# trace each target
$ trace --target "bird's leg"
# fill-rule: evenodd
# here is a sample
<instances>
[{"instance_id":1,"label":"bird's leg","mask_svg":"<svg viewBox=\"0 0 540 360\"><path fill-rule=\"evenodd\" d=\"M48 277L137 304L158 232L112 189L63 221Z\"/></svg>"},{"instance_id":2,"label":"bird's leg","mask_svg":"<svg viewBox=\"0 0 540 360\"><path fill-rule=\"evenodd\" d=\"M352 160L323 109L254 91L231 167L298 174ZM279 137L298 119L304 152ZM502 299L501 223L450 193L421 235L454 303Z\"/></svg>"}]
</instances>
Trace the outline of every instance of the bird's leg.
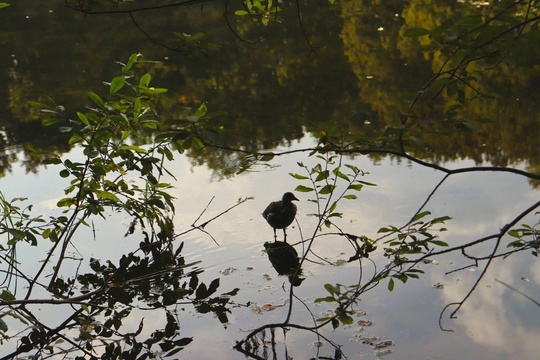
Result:
<instances>
[{"instance_id":1,"label":"bird's leg","mask_svg":"<svg viewBox=\"0 0 540 360\"><path fill-rule=\"evenodd\" d=\"M286 238L287 239L286 229L284 228L283 227L284 236L284 240L285 244L287 242Z\"/></svg>"}]
</instances>

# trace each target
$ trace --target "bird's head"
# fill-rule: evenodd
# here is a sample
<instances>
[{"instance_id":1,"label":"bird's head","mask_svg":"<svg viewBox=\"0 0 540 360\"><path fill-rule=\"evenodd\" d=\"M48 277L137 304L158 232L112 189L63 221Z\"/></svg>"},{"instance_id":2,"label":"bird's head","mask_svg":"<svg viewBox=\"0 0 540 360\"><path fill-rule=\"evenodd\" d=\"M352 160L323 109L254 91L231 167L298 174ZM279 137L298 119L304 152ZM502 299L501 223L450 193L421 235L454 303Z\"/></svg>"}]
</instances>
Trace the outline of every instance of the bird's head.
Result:
<instances>
[{"instance_id":1,"label":"bird's head","mask_svg":"<svg viewBox=\"0 0 540 360\"><path fill-rule=\"evenodd\" d=\"M294 194L290 192L287 192L283 195L282 200L284 202L298 201L300 200L296 198Z\"/></svg>"}]
</instances>

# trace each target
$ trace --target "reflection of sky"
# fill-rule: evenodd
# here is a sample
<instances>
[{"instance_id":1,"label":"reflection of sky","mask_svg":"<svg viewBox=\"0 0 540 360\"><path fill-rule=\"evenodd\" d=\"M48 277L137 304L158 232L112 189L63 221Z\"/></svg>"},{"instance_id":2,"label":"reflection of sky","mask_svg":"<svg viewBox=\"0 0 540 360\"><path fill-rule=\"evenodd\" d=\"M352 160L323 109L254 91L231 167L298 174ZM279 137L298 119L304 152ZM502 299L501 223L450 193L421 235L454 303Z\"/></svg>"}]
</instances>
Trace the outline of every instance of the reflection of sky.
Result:
<instances>
[{"instance_id":1,"label":"reflection of sky","mask_svg":"<svg viewBox=\"0 0 540 360\"><path fill-rule=\"evenodd\" d=\"M438 266L426 264L423 279L409 281L406 285L398 284L391 294L386 289L386 283L363 296L358 308L366 310L373 325L362 330L356 325L325 333L341 344L352 358L374 358L373 350L358 339L369 334L393 341L396 345L387 359L454 359L458 358L529 359L537 356L536 342L540 334L540 310L533 303L494 281L499 279L540 300L540 274L538 262L528 253L497 261L454 321L444 317L444 325L453 329L453 333L440 332L437 321L444 304L461 300L480 271L465 270L445 276L445 272L468 263L444 256ZM267 204L303 183L288 176L290 172L302 173L297 161L313 162L298 154L275 158L272 163L281 166L273 171L248 172L230 180L211 181L212 172L203 167L192 167L183 157L176 160L172 168L177 179L173 193L177 198L176 232L187 230L214 196L213 201L199 221L199 225L235 204L238 199L250 196L254 198L204 227L217 239L219 247L204 233L193 231L182 238L186 243L184 254L188 261L201 260L206 271L200 277L207 282L221 276L221 291L225 292L235 287L242 289L234 301L281 304L288 297L281 287L287 278L277 276L262 251L264 242L273 240L272 231L260 214ZM433 197L426 208L436 216L449 215L454 219L446 224L449 231L441 234L441 239L453 245L476 239L495 232L538 198L538 193L531 190L526 180L513 174L473 173L451 176ZM377 183L376 187L364 187L356 200L342 202L337 210L345 213L339 224L348 232L375 238L379 228L390 224L399 226L415 212L443 176L440 172L409 164L396 164L386 159L374 166L364 155L349 161L368 173L362 180ZM231 323L226 332L216 319L191 313L181 318L182 336L194 336L196 340L182 352L201 359L241 357L229 349L246 331L269 321L282 321L285 312L283 307L274 311L255 314L249 309L236 309L229 316ZM0 186L6 198L27 196L37 211L52 211L66 184L57 175L59 168L51 166L36 176L23 174L21 169L0 180ZM102 259L127 251L140 240L135 236L123 238L129 219L95 221L96 239L89 231L75 241L76 249L86 255ZM322 285L327 282L352 283L358 278L358 268L352 265L337 267L306 263L304 271L308 279L295 292L310 305L316 316L322 316L327 305L313 305L313 299L325 295ZM318 237L313 248L316 254L333 262L350 257L350 246L342 238ZM299 213L297 217L304 238L308 238L314 230L315 218L307 215L316 210L307 193L297 193ZM288 336L289 353L296 358L314 356L308 345L317 340L311 335L294 333ZM24 268L34 272L42 255L38 249L19 250L20 261L30 261ZM288 230L290 243L300 240L299 228L295 225ZM311 147L314 142L307 137L296 146ZM222 276L219 272L229 267L237 268L231 275ZM321 355L330 356L332 350L323 347ZM302 319L308 312L297 304ZM372 257L378 262L384 259L379 253ZM368 264L364 270L367 276L373 271ZM432 288L435 283L443 283L443 289ZM213 334L211 347L207 336L209 332ZM263 274L270 274L271 280L263 279ZM146 316L148 323L157 319Z\"/></svg>"}]
</instances>

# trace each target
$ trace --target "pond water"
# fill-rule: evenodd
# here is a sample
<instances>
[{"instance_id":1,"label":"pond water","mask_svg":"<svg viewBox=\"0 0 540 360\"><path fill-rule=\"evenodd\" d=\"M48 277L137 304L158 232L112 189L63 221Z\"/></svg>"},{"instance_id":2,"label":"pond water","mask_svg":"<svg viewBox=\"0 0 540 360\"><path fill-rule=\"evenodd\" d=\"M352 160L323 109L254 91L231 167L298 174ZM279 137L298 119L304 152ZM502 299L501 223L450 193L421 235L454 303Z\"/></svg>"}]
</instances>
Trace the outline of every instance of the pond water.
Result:
<instances>
[{"instance_id":1,"label":"pond water","mask_svg":"<svg viewBox=\"0 0 540 360\"><path fill-rule=\"evenodd\" d=\"M454 321L443 315L442 325L453 332L440 331L438 317L446 304L460 300L472 285L481 269L475 267L444 275L469 263L453 256L438 258L438 263L421 266L427 273L418 280L411 280L389 292L384 284L362 295L355 324L321 332L340 345L349 358L428 359L481 358L498 359L517 358L522 359L535 358L535 340L539 334L540 312L535 304L498 283L497 279L523 291L534 299L540 298L539 263L535 257L524 253L497 262ZM274 238L271 229L260 215L266 204L281 193L294 187L296 183L287 173L298 171L297 161L305 157L296 155L277 159L275 170L247 173L230 180L212 181L211 171L203 166L193 167L186 158L180 158L175 162L177 207L176 226L178 231L188 229L210 200L214 199L201 220L210 219L246 195L255 197L205 229L218 241L219 246L207 235L193 232L180 239L185 242L184 256L190 261L202 260L202 279L209 281L219 276L223 292L239 286L241 290L234 300L238 304L252 304L233 309L226 329L212 316L205 316L188 309L181 316L181 335L194 337L194 341L181 352L182 358L212 359L236 359L244 357L232 349L232 345L252 329L262 324L282 321L287 307L277 307L271 311L257 310L266 303L278 306L287 302L288 280L276 274L263 251L263 243ZM485 177L474 174L458 176L439 191L427 207L435 214L443 213L453 217L444 240L453 245L485 236L512 219L516 210L527 206L538 197L525 180L510 174ZM375 237L380 226L404 223L416 207L420 205L441 177L438 172L409 164L397 165L386 159L376 166L366 158L350 160L368 173L365 179L379 185L362 191L358 200L343 203L344 222L352 233ZM314 253L333 264L306 263L304 267L305 280L294 292L306 305L295 304L294 320L304 324L311 324L308 310L321 318L331 307L314 303L315 298L325 296L324 283L354 284L359 278L358 264L331 265L348 258L351 251L348 243L338 238L321 239L315 243ZM21 168L0 182L6 197L15 196L22 189L26 189L24 195L35 200L37 210L52 211L64 184L52 181L58 169L50 168L40 172L39 176L25 175ZM122 237L130 221L109 221L96 225L97 236L77 239L77 251L103 260L122 253L133 239ZM282 332L276 331L277 344L275 350L278 359L285 359L285 353L294 358L332 357L334 352L329 344L310 333L291 330L284 341ZM316 223L308 214L314 211L306 196L299 194L298 224L289 229L289 242L296 243L300 238L299 227L306 235ZM38 262L42 255L37 250L20 256L31 267L38 267L35 261L27 261L33 255ZM368 342L390 341L392 345L378 350ZM312 144L316 139L306 137L292 147L303 147ZM382 254L374 253L373 261L382 264ZM370 321L370 326L361 326L356 321ZM372 271L369 263L364 263L364 272ZM302 244L295 247L301 254ZM313 344L322 341L320 349ZM139 325L134 319L133 328Z\"/></svg>"},{"instance_id":2,"label":"pond water","mask_svg":"<svg viewBox=\"0 0 540 360\"><path fill-rule=\"evenodd\" d=\"M213 110L227 110L222 144L252 150L279 152L315 147L321 129L332 135L367 136L380 133L399 119L397 91L415 91L433 73L421 72L420 55L395 58L395 50L386 48L384 33L396 30L409 20L416 1L407 7L400 2L388 2L386 9L374 3L364 11L356 9L356 19L344 15L354 1L324 10L307 8L305 22L314 43L325 44L310 57L306 39L294 22L256 46L238 41L223 21L211 23L222 16L222 7L208 4L201 9L174 9L177 20L158 12L136 18L161 42L181 18L188 34L203 29L209 40L223 45L219 52L206 54L174 53L147 40L126 16L85 17L63 8L63 3L19 1L0 11L5 34L1 44L0 75L6 85L0 89L3 144L1 190L5 198L28 197L36 213L53 214L68 182L59 181L57 166L41 166L34 150L50 151L72 159L81 157L79 149L67 150L64 135L41 130L37 114L26 105L26 100L47 96L75 111L86 105L85 89L98 89L118 71L114 61L125 61L130 53L143 52L146 58L164 60L153 70L156 83L171 90L156 106L165 117L184 116L183 106L194 106L205 100ZM435 262L420 265L425 274L404 284L397 282L393 292L387 290L387 279L360 297L353 324L321 329L322 338L300 329L267 331L256 354L261 358L285 359L338 358L328 340L338 343L348 359L532 359L537 357L536 339L540 336L540 308L528 298L540 300L540 263L529 251L496 260L454 319L448 318L453 308L441 314L446 305L464 299L485 265L454 254L438 256ZM267 204L303 183L288 174L301 172L298 162L313 165L318 160L301 151L273 158L270 169L261 165L233 177L227 165L233 161L227 154L220 153L179 155L172 165L176 200L175 230L179 233L189 229L200 215L199 225L247 197L253 197L199 231L191 231L177 240L185 243L183 254L188 262L200 260L201 279L207 282L219 277L221 293L240 287L226 327L209 314L199 314L187 305L179 314L182 335L195 339L175 357L190 359L241 359L246 357L232 347L258 325L283 322L287 314L290 288L286 277L277 274L264 251L264 243L273 240L272 231L260 214ZM516 173L476 172L453 174L430 196L445 174L419 164L393 158L358 155L342 159L366 172L362 179L378 186L365 186L355 200L341 201L339 209L344 217L336 222L349 233L378 239L380 227L405 224L429 197L426 209L436 216L451 216L440 238L453 247L497 232L520 213L539 200L537 184ZM516 73L512 90L498 77L490 90L500 94L499 108L486 116L498 125L478 134L449 132L429 139L434 150L415 149L415 155L452 169L496 165L534 171L540 159L538 148L537 94L526 89L530 84ZM355 251L342 236L318 237L303 267L304 282L294 289L293 323L309 326L334 308L328 304L314 301L327 295L324 284L354 284L386 262L381 247L361 264L346 261ZM111 215L77 238L76 253L104 260L124 253L141 239L124 236L130 220ZM302 256L306 241L316 229L315 206L309 193L299 193L297 222L288 228L288 240ZM45 249L38 247L19 250L20 270L35 273ZM349 31L366 17L373 20L363 38L374 58L362 57L362 43ZM143 312L129 324L135 330L144 316L146 326L166 320ZM56 308L43 305L39 314L54 323ZM469 117L480 116L488 103L471 106ZM444 5L459 13L462 5L444 1ZM0 345L0 354L13 349L13 342ZM519 223L536 224L537 218L529 215ZM512 126L497 122L512 113ZM491 243L475 252L489 254ZM434 18L445 12L433 5ZM407 54L407 47L401 42L401 53ZM276 308L264 310L266 303Z\"/></svg>"}]
</instances>

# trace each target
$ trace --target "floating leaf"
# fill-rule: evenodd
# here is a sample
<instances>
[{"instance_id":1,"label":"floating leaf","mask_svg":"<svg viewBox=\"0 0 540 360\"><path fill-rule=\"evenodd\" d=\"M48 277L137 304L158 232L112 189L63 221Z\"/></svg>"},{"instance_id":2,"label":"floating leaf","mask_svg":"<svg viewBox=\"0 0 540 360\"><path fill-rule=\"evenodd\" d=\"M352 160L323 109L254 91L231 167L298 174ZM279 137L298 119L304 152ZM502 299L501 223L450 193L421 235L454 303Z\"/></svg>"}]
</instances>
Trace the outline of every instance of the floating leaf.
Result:
<instances>
[{"instance_id":1,"label":"floating leaf","mask_svg":"<svg viewBox=\"0 0 540 360\"><path fill-rule=\"evenodd\" d=\"M271 311L276 309L276 307L274 305L270 304L265 304L260 307L260 308L265 311Z\"/></svg>"}]
</instances>

